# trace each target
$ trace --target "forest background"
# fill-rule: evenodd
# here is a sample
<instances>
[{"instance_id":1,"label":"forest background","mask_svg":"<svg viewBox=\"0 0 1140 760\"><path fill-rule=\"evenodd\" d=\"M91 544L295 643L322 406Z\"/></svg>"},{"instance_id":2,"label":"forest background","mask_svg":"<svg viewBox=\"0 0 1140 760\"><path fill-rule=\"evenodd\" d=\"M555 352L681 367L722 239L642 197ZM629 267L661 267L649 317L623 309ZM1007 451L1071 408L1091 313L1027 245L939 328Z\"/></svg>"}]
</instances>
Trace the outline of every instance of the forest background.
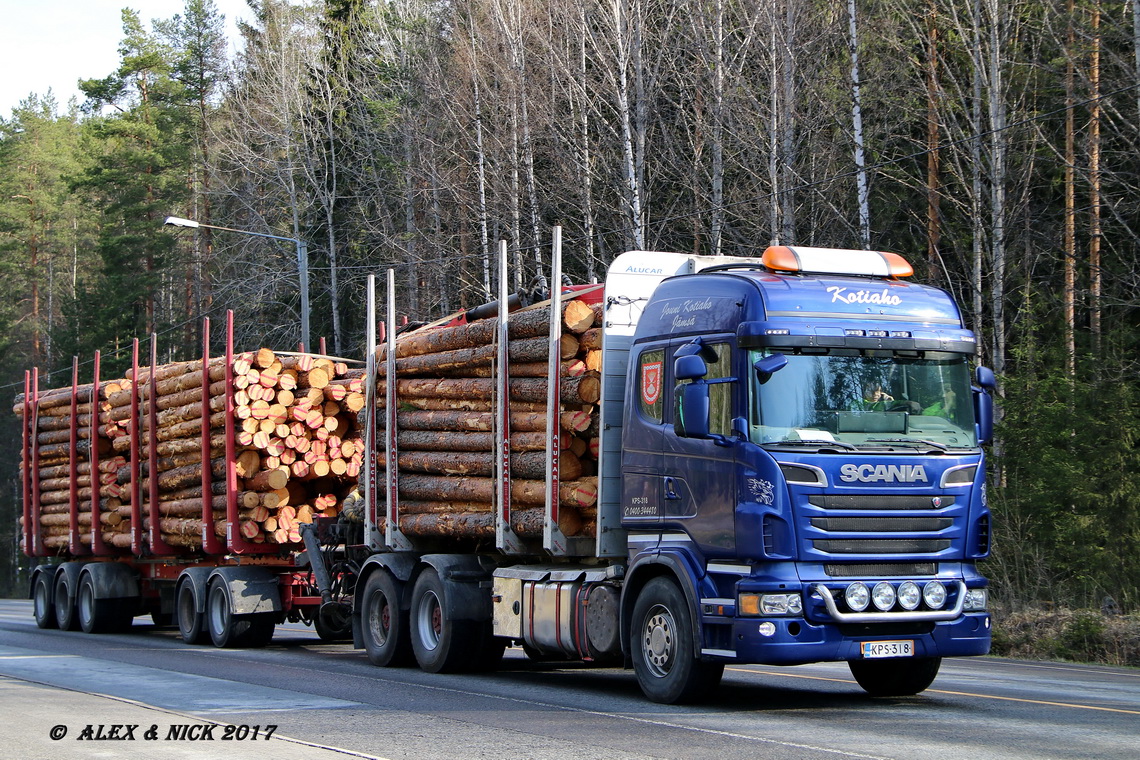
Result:
<instances>
[{"instance_id":1,"label":"forest background","mask_svg":"<svg viewBox=\"0 0 1140 760\"><path fill-rule=\"evenodd\" d=\"M616 253L632 249L757 256L770 243L888 250L912 260L917 279L950 290L979 336L978 360L998 372L1001 430L990 459L995 553L985 566L997 602L1010 614L1046 606L1136 613L1140 608L1140 308L1140 0L398 0L250 1L252 22L241 24L242 53L227 61L222 18L211 0L187 0L183 14L149 21L124 9L120 67L83 82L84 101L59 104L48 94L32 95L0 123L0 393L20 393L25 369L39 366L42 388L69 384L73 355L89 380L93 351L102 350L104 378L125 368L132 339L157 332L163 362L194 355L203 319L235 311L238 346L293 347L301 336L298 273L294 244L233 233L163 227L166 215L306 241L310 260L312 328L338 356L362 355L366 275L396 269L399 311L426 321L490 299L498 240L508 243L515 288L526 286L549 259L552 225L562 225L565 267L576 282L599 278ZM0 468L0 593L24 594L16 531L19 498L17 420L6 413L0 432L8 453Z\"/></svg>"}]
</instances>

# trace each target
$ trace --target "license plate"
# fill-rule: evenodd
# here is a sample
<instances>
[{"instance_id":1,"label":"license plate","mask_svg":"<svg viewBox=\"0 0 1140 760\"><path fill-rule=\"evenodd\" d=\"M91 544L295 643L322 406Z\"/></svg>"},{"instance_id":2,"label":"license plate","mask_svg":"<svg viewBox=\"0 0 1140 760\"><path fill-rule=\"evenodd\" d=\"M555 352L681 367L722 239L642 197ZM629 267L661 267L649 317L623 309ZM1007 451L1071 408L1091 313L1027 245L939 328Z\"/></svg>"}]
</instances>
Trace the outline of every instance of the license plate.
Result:
<instances>
[{"instance_id":1,"label":"license plate","mask_svg":"<svg viewBox=\"0 0 1140 760\"><path fill-rule=\"evenodd\" d=\"M913 641L903 640L901 641L887 641L865 642L861 644L863 658L868 659L884 658L907 657L914 657L914 646Z\"/></svg>"}]
</instances>

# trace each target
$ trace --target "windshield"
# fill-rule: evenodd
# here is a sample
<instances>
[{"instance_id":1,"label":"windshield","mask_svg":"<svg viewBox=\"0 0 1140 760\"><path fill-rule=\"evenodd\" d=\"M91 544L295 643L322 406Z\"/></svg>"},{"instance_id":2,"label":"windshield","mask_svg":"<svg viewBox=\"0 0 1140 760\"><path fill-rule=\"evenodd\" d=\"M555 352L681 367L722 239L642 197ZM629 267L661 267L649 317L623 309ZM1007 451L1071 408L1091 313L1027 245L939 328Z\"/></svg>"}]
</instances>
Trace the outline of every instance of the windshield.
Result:
<instances>
[{"instance_id":1,"label":"windshield","mask_svg":"<svg viewBox=\"0 0 1140 760\"><path fill-rule=\"evenodd\" d=\"M849 350L822 355L786 354L787 365L771 374L752 373L750 412L750 438L754 443L800 445L804 442L835 444L835 449L908 448L972 448L977 446L968 364L965 355L927 352L921 359L902 356L866 356ZM750 351L751 364L776 351Z\"/></svg>"}]
</instances>

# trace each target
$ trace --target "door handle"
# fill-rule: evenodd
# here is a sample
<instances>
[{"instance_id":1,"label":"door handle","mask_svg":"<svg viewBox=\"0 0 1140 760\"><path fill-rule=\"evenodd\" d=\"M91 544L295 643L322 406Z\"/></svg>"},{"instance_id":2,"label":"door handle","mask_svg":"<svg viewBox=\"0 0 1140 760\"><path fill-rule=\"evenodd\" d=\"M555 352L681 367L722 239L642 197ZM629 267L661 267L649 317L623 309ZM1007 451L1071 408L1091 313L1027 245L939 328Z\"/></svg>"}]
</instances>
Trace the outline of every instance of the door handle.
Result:
<instances>
[{"instance_id":1,"label":"door handle","mask_svg":"<svg viewBox=\"0 0 1140 760\"><path fill-rule=\"evenodd\" d=\"M664 482L664 486L665 490L664 497L667 500L680 500L680 496L676 491L675 487L676 483L674 477L665 477Z\"/></svg>"}]
</instances>

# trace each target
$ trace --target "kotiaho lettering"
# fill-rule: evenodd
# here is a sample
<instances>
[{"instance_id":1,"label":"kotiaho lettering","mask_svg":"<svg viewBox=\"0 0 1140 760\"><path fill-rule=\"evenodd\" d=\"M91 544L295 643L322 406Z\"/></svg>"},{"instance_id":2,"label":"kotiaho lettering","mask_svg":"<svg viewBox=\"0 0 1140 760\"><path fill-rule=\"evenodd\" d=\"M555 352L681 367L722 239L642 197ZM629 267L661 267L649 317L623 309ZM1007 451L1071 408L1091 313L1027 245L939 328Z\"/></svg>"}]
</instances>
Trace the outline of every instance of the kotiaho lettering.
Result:
<instances>
[{"instance_id":1,"label":"kotiaho lettering","mask_svg":"<svg viewBox=\"0 0 1140 760\"><path fill-rule=\"evenodd\" d=\"M839 302L849 304L865 304L897 306L902 302L900 297L889 293L887 289L877 292L866 290L861 290L849 292L847 288L836 286L830 286L826 290L832 294L832 303Z\"/></svg>"},{"instance_id":2,"label":"kotiaho lettering","mask_svg":"<svg viewBox=\"0 0 1140 760\"><path fill-rule=\"evenodd\" d=\"M904 483L919 482L929 482L924 467L920 465L900 465L844 464L840 469L840 479L846 482L900 482Z\"/></svg>"}]
</instances>

